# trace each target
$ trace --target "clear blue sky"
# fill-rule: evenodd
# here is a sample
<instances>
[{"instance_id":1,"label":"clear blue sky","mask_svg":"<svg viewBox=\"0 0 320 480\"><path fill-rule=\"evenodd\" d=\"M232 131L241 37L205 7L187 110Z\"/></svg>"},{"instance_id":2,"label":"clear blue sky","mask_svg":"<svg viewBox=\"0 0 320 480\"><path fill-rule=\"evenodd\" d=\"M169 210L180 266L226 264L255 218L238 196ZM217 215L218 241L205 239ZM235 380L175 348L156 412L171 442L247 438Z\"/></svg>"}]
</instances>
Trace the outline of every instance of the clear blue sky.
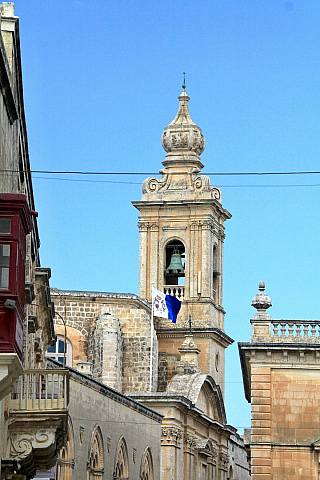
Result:
<instances>
[{"instance_id":1,"label":"clear blue sky","mask_svg":"<svg viewBox=\"0 0 320 480\"><path fill-rule=\"evenodd\" d=\"M161 1L16 0L15 5L20 24L25 104L32 170L67 170L157 172L165 158L160 139L163 129L176 115L183 74L185 70L191 117L203 130L207 145L202 157L206 172L259 172L320 170L320 4L319 0L237 0ZM222 189L224 206L234 215L226 224L224 276L224 306L227 312L225 330L236 341L226 352L226 403L228 422L237 427L250 427L250 408L244 397L237 347L237 341L250 341L250 318L255 310L249 305L263 279L274 306L268 312L275 318L319 318L319 247L320 226L319 211L320 175L245 177L211 177L211 182ZM129 292L138 293L138 245L137 212L129 202L140 199L143 176L100 177L62 176L34 174L34 189L42 244L41 253L42 265L52 267L52 286L65 289Z\"/></svg>"}]
</instances>

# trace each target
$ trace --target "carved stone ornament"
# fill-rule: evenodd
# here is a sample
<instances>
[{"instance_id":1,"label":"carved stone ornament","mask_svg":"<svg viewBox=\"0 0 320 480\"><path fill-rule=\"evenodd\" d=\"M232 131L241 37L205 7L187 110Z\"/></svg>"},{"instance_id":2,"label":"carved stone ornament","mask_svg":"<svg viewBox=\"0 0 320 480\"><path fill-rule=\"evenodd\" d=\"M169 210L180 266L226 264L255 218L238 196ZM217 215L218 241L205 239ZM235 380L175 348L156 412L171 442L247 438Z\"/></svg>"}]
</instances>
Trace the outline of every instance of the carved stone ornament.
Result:
<instances>
[{"instance_id":1,"label":"carved stone ornament","mask_svg":"<svg viewBox=\"0 0 320 480\"><path fill-rule=\"evenodd\" d=\"M204 190L210 191L211 195L211 198L220 201L222 200L222 196L221 192L219 188L214 186L210 187L210 180L208 176L206 175L200 175L200 169L197 167L195 167L191 169L191 178L193 189L201 191Z\"/></svg>"},{"instance_id":2,"label":"carved stone ornament","mask_svg":"<svg viewBox=\"0 0 320 480\"><path fill-rule=\"evenodd\" d=\"M252 306L257 309L258 313L253 316L253 318L258 318L262 316L271 318L269 315L265 313L267 309L271 307L272 305L270 297L264 293L265 289L265 284L262 280L259 284L259 289L260 293L255 296L252 301Z\"/></svg>"},{"instance_id":3,"label":"carved stone ornament","mask_svg":"<svg viewBox=\"0 0 320 480\"><path fill-rule=\"evenodd\" d=\"M161 138L162 145L166 152L180 151L193 152L200 156L205 149L205 140L201 128L194 123L191 118L188 107L188 102L190 99L186 93L185 88L179 97L179 103L180 101L178 112L174 119L165 129L162 135L162 140Z\"/></svg>"},{"instance_id":4,"label":"carved stone ornament","mask_svg":"<svg viewBox=\"0 0 320 480\"><path fill-rule=\"evenodd\" d=\"M197 446L197 444L196 437L193 436L189 434L187 434L184 436L184 440L185 450L190 453L194 453L193 452Z\"/></svg>"},{"instance_id":5,"label":"carved stone ornament","mask_svg":"<svg viewBox=\"0 0 320 480\"><path fill-rule=\"evenodd\" d=\"M31 433L24 432L20 434L13 431L10 435L10 457L20 460L27 458L31 453L33 449L38 449L45 450L55 445L55 440L56 440L54 432L46 429L42 429L38 430L34 429Z\"/></svg>"},{"instance_id":6,"label":"carved stone ornament","mask_svg":"<svg viewBox=\"0 0 320 480\"><path fill-rule=\"evenodd\" d=\"M140 233L143 232L147 232L150 227L150 226L149 222L138 222L138 226Z\"/></svg>"},{"instance_id":7,"label":"carved stone ornament","mask_svg":"<svg viewBox=\"0 0 320 480\"><path fill-rule=\"evenodd\" d=\"M168 180L168 174L166 170L167 169L163 169L158 173L162 174L162 176L160 180L158 178L154 177L150 177L144 180L142 184L142 192L145 193L151 193L156 192L167 189L169 185Z\"/></svg>"},{"instance_id":8,"label":"carved stone ornament","mask_svg":"<svg viewBox=\"0 0 320 480\"><path fill-rule=\"evenodd\" d=\"M179 447L181 446L182 436L182 430L176 427L162 427L161 430L161 444L163 445L167 445Z\"/></svg>"},{"instance_id":9,"label":"carved stone ornament","mask_svg":"<svg viewBox=\"0 0 320 480\"><path fill-rule=\"evenodd\" d=\"M229 456L225 453L220 453L219 456L219 469L226 471L228 471L229 461Z\"/></svg>"}]
</instances>

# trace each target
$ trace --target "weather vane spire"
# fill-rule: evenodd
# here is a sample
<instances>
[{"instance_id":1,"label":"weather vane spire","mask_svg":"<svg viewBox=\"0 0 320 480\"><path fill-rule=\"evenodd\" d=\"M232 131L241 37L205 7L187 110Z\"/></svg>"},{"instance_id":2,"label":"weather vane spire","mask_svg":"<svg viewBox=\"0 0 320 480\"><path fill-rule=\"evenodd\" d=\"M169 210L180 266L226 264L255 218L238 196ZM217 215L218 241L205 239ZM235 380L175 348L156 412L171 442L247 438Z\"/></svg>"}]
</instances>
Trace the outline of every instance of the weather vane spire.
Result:
<instances>
[{"instance_id":1,"label":"weather vane spire","mask_svg":"<svg viewBox=\"0 0 320 480\"><path fill-rule=\"evenodd\" d=\"M182 87L184 91L186 89L186 85L185 82L186 84L185 79L185 72L183 72L183 78L184 78Z\"/></svg>"}]
</instances>

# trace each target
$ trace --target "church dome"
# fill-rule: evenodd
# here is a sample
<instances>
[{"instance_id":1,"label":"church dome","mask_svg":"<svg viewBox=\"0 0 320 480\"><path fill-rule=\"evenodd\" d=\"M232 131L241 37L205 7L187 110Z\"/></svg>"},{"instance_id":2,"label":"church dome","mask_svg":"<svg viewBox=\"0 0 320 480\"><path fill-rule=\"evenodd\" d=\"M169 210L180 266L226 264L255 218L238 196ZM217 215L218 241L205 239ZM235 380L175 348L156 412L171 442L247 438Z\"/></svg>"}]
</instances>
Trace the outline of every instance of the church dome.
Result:
<instances>
[{"instance_id":1,"label":"church dome","mask_svg":"<svg viewBox=\"0 0 320 480\"><path fill-rule=\"evenodd\" d=\"M189 113L188 104L190 98L187 94L184 87L179 99L180 103L177 115L169 125L165 127L161 140L164 150L168 153L189 153L193 152L197 155L201 155L205 147L205 140L201 128L194 123L191 118Z\"/></svg>"}]
</instances>

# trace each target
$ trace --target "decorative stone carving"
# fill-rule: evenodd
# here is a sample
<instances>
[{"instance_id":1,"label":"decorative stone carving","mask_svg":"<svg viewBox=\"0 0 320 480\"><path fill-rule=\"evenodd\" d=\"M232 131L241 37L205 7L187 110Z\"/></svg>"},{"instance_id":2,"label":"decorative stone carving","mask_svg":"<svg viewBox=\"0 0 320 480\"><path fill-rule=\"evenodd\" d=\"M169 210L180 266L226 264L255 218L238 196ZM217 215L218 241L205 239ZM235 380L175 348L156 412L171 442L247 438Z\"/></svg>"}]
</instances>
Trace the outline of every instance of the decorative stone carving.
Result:
<instances>
[{"instance_id":1,"label":"decorative stone carving","mask_svg":"<svg viewBox=\"0 0 320 480\"><path fill-rule=\"evenodd\" d=\"M228 471L229 461L229 456L225 453L220 453L219 456L219 469L226 471Z\"/></svg>"},{"instance_id":2,"label":"decorative stone carving","mask_svg":"<svg viewBox=\"0 0 320 480\"><path fill-rule=\"evenodd\" d=\"M142 184L142 192L145 193L151 193L167 189L169 185L168 180L168 174L166 170L167 169L163 169L158 173L162 174L162 176L160 180L155 177L150 177L144 180Z\"/></svg>"},{"instance_id":3,"label":"decorative stone carving","mask_svg":"<svg viewBox=\"0 0 320 480\"><path fill-rule=\"evenodd\" d=\"M213 230L214 228L214 223L211 221L204 221L202 224L202 229L205 230Z\"/></svg>"},{"instance_id":4,"label":"decorative stone carving","mask_svg":"<svg viewBox=\"0 0 320 480\"><path fill-rule=\"evenodd\" d=\"M150 230L155 232L159 231L159 222L153 222L152 224L151 222L150 229Z\"/></svg>"},{"instance_id":5,"label":"decorative stone carving","mask_svg":"<svg viewBox=\"0 0 320 480\"><path fill-rule=\"evenodd\" d=\"M182 435L182 430L176 427L162 427L161 430L161 445L166 445L178 447L180 448L181 447Z\"/></svg>"},{"instance_id":6,"label":"decorative stone carving","mask_svg":"<svg viewBox=\"0 0 320 480\"><path fill-rule=\"evenodd\" d=\"M31 453L33 449L37 449L46 450L51 447L55 448L55 432L48 429L44 429L36 430L35 428L28 431L31 433L21 432L23 433L12 432L10 436L10 457L16 459L21 460L27 458Z\"/></svg>"},{"instance_id":7,"label":"decorative stone carving","mask_svg":"<svg viewBox=\"0 0 320 480\"><path fill-rule=\"evenodd\" d=\"M161 141L163 147L166 152L173 152L177 150L189 152L193 152L197 155L201 155L205 147L205 140L200 127L193 122L190 116L188 106L188 102L190 99L184 89L179 97L180 104L178 112L175 118L165 129L162 135Z\"/></svg>"},{"instance_id":8,"label":"decorative stone carving","mask_svg":"<svg viewBox=\"0 0 320 480\"><path fill-rule=\"evenodd\" d=\"M211 193L211 197L214 199L219 201L220 203L222 199L222 194L220 189L218 187L214 186L213 185L210 189Z\"/></svg>"},{"instance_id":9,"label":"decorative stone carving","mask_svg":"<svg viewBox=\"0 0 320 480\"><path fill-rule=\"evenodd\" d=\"M259 284L259 289L260 293L255 296L252 301L252 306L258 310L258 314L259 316L264 315L267 309L272 306L271 300L269 296L264 293L265 289L265 284L262 280Z\"/></svg>"},{"instance_id":10,"label":"decorative stone carving","mask_svg":"<svg viewBox=\"0 0 320 480\"><path fill-rule=\"evenodd\" d=\"M147 232L150 227L150 224L147 222L138 222L138 226L140 233L143 232Z\"/></svg>"},{"instance_id":11,"label":"decorative stone carving","mask_svg":"<svg viewBox=\"0 0 320 480\"><path fill-rule=\"evenodd\" d=\"M208 439L198 439L197 442L197 448L198 452L202 454L210 457L214 456L215 450L213 445L212 440Z\"/></svg>"},{"instance_id":12,"label":"decorative stone carving","mask_svg":"<svg viewBox=\"0 0 320 480\"><path fill-rule=\"evenodd\" d=\"M194 435L187 434L184 436L184 440L185 450L189 453L193 453L195 449L197 446L196 437L192 436Z\"/></svg>"}]
</instances>

